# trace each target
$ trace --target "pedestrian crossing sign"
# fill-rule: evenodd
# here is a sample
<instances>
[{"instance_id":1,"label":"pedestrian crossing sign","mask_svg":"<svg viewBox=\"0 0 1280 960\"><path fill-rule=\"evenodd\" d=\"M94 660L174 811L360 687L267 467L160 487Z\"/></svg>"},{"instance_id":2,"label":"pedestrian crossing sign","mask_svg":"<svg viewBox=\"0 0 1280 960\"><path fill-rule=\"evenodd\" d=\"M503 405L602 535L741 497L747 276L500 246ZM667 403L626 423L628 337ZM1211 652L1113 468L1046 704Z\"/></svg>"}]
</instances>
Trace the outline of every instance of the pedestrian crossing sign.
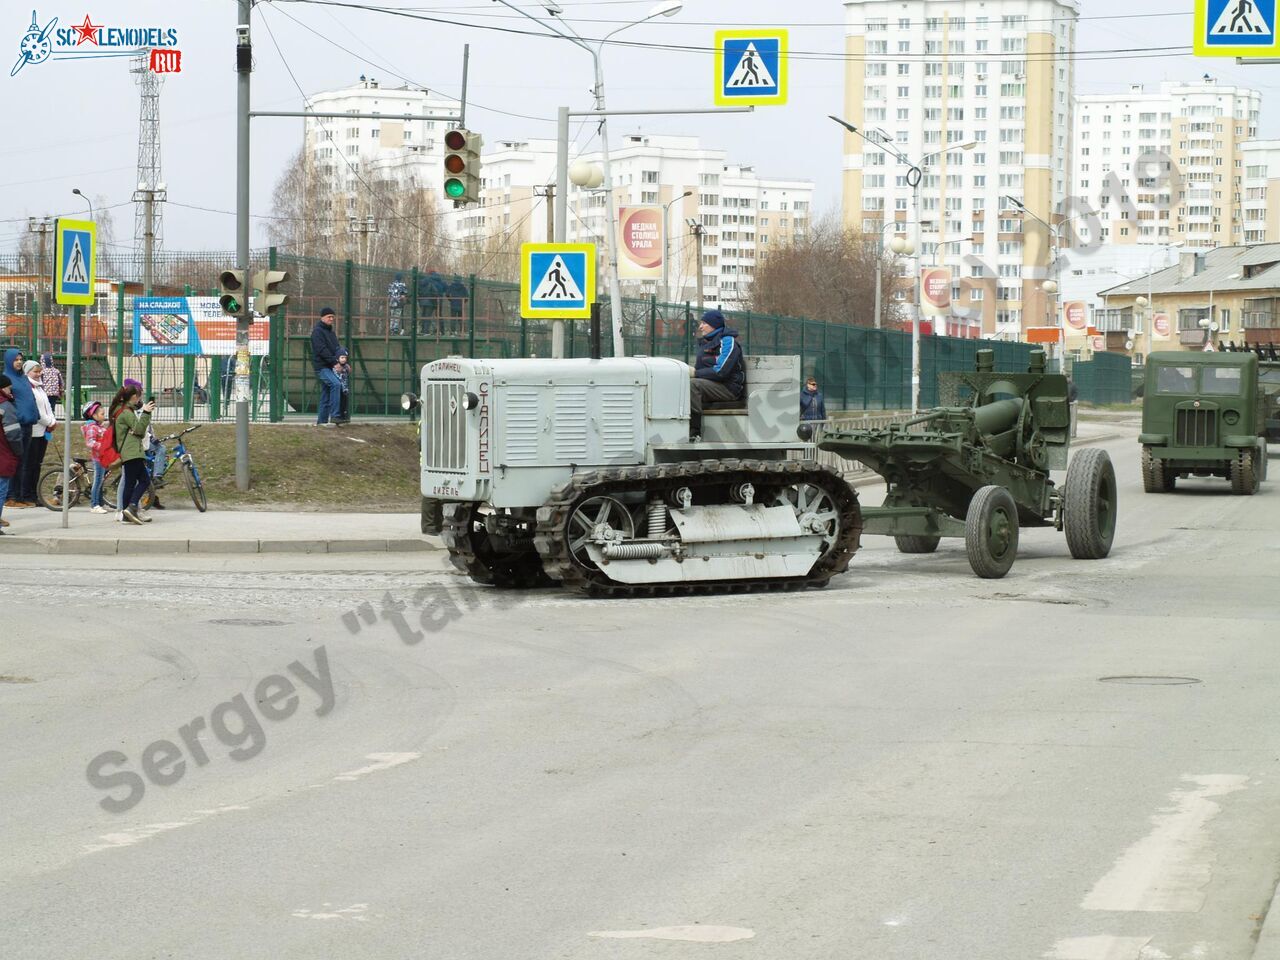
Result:
<instances>
[{"instance_id":1,"label":"pedestrian crossing sign","mask_svg":"<svg viewBox=\"0 0 1280 960\"><path fill-rule=\"evenodd\" d=\"M788 32L784 28L751 30L723 30L715 32L715 103L721 106L764 106L785 104L787 95L787 54Z\"/></svg>"},{"instance_id":2,"label":"pedestrian crossing sign","mask_svg":"<svg viewBox=\"0 0 1280 960\"><path fill-rule=\"evenodd\" d=\"M596 294L596 246L590 243L526 243L521 246L521 315L527 319L542 318L564 319L589 318Z\"/></svg>"},{"instance_id":3,"label":"pedestrian crossing sign","mask_svg":"<svg viewBox=\"0 0 1280 960\"><path fill-rule=\"evenodd\" d=\"M61 305L92 306L94 302L94 289L96 278L96 224L90 221L59 219L56 224L55 237L54 280L55 301Z\"/></svg>"},{"instance_id":4,"label":"pedestrian crossing sign","mask_svg":"<svg viewBox=\"0 0 1280 960\"><path fill-rule=\"evenodd\" d=\"M1280 0L1196 0L1194 24L1194 51L1197 56L1215 57L1272 58L1280 55L1280 48L1277 44L1277 10Z\"/></svg>"}]
</instances>

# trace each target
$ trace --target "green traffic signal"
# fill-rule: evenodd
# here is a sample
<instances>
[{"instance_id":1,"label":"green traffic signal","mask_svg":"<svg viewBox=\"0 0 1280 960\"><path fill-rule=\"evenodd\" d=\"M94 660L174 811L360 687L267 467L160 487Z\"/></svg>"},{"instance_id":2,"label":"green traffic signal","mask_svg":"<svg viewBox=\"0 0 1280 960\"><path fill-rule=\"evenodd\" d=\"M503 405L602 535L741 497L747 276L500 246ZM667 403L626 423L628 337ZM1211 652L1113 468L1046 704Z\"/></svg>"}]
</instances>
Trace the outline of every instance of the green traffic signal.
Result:
<instances>
[{"instance_id":1,"label":"green traffic signal","mask_svg":"<svg viewBox=\"0 0 1280 960\"><path fill-rule=\"evenodd\" d=\"M234 297L229 295L225 295L219 299L224 313L231 315L240 315L242 308L240 302Z\"/></svg>"},{"instance_id":2,"label":"green traffic signal","mask_svg":"<svg viewBox=\"0 0 1280 960\"><path fill-rule=\"evenodd\" d=\"M466 193L466 186L462 180L453 178L446 180L444 187L447 196L453 199L461 199Z\"/></svg>"}]
</instances>

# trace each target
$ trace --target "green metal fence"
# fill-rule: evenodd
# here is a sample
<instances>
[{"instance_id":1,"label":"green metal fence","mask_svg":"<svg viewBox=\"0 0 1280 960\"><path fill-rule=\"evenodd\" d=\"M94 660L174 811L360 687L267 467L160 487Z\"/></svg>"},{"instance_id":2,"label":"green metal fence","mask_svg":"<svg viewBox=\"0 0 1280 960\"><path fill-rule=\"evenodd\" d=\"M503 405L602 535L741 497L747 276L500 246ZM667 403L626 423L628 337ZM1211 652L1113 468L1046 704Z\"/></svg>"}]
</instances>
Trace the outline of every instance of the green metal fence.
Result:
<instances>
[{"instance_id":1,"label":"green metal fence","mask_svg":"<svg viewBox=\"0 0 1280 960\"><path fill-rule=\"evenodd\" d=\"M451 354L495 358L550 356L551 322L520 318L518 285L413 268L398 269L295 256L274 250L255 252L253 261L290 272L290 303L270 325L270 342L252 364L253 418L261 421L313 416L319 396L310 353L310 331L321 308L331 306L337 313L336 331L353 358L352 409L358 415L400 416L399 395L416 387L422 364ZM748 353L800 355L802 370L819 378L829 410L892 410L909 408L911 341L910 333L757 313L725 311ZM125 377L135 377L160 398L162 420L213 421L229 416L227 363L223 357L145 357L132 355L132 300L143 292L140 284L114 280L85 320L83 381L90 396L105 400ZM623 299L624 339L628 355L672 356L691 362L696 345L696 308L688 304L660 304L653 298ZM0 296L6 297L7 325L0 339L29 351L48 347L61 363L67 321L41 297L22 293L24 280L0 274ZM937 403L937 373L972 369L977 348L994 348L998 368L1025 370L1032 348L1028 344L926 336L921 338L922 406ZM217 271L235 259L230 253L169 254L153 290L157 295L210 294ZM1126 357L1099 354L1093 361L1076 365L1082 400L1096 403L1121 402L1129 397L1129 363ZM566 323L566 351L570 357L588 354L587 324L580 321ZM403 303L394 306L389 293L398 276L409 292ZM612 355L612 338L605 334L605 355ZM202 290L191 285L201 276L208 278ZM606 300L602 316L611 316Z\"/></svg>"}]
</instances>

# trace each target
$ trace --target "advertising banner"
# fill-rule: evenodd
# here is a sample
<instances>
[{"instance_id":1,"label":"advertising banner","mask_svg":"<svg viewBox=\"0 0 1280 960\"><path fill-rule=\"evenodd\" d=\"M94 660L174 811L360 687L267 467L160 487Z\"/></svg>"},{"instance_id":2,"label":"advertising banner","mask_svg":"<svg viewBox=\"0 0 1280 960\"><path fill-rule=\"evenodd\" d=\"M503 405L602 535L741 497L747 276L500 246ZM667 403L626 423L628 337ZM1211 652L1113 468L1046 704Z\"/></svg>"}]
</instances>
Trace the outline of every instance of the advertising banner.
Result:
<instances>
[{"instance_id":1,"label":"advertising banner","mask_svg":"<svg viewBox=\"0 0 1280 960\"><path fill-rule=\"evenodd\" d=\"M624 280L657 279L662 277L664 245L662 207L647 205L643 206L625 206L619 208L619 278Z\"/></svg>"},{"instance_id":2,"label":"advertising banner","mask_svg":"<svg viewBox=\"0 0 1280 960\"><path fill-rule=\"evenodd\" d=\"M1079 301L1071 301L1063 303L1063 311L1066 325L1070 328L1079 331L1086 330L1088 313L1086 303Z\"/></svg>"},{"instance_id":3,"label":"advertising banner","mask_svg":"<svg viewBox=\"0 0 1280 960\"><path fill-rule=\"evenodd\" d=\"M921 271L921 291L922 295L921 314L925 316L947 316L951 311L952 272L949 267L923 267Z\"/></svg>"},{"instance_id":4,"label":"advertising banner","mask_svg":"<svg viewBox=\"0 0 1280 960\"><path fill-rule=\"evenodd\" d=\"M1155 313L1152 318L1152 333L1154 338L1164 340L1169 340L1172 332L1172 327L1170 316L1165 313Z\"/></svg>"},{"instance_id":5,"label":"advertising banner","mask_svg":"<svg viewBox=\"0 0 1280 960\"><path fill-rule=\"evenodd\" d=\"M213 355L230 356L235 354L236 320L223 314L217 297L135 297L134 302L133 351L134 355ZM254 318L250 328L250 350L253 355L262 356L268 354L269 322L266 318Z\"/></svg>"}]
</instances>

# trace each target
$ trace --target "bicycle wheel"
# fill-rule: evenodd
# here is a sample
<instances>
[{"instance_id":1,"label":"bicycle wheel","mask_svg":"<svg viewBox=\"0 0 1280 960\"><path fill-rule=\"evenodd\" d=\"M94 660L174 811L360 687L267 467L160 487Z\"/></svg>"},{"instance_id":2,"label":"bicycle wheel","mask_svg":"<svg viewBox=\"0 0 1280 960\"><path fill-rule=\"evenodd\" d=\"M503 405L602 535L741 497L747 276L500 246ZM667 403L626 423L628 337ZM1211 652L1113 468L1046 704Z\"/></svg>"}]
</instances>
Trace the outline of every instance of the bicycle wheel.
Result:
<instances>
[{"instance_id":1,"label":"bicycle wheel","mask_svg":"<svg viewBox=\"0 0 1280 960\"><path fill-rule=\"evenodd\" d=\"M121 461L117 461L108 469L103 481L102 494L103 504L109 510L114 511L118 508L116 501L121 480Z\"/></svg>"},{"instance_id":2,"label":"bicycle wheel","mask_svg":"<svg viewBox=\"0 0 1280 960\"><path fill-rule=\"evenodd\" d=\"M207 496L202 482L196 474L192 465L184 462L182 468L184 482L197 510L202 513L207 511Z\"/></svg>"},{"instance_id":3,"label":"bicycle wheel","mask_svg":"<svg viewBox=\"0 0 1280 960\"><path fill-rule=\"evenodd\" d=\"M50 510L61 511L63 500L63 493L62 472L61 468L46 470L40 477L37 487L37 499L40 504ZM75 506L79 501L81 492L77 477L73 472L71 479L70 505Z\"/></svg>"}]
</instances>

